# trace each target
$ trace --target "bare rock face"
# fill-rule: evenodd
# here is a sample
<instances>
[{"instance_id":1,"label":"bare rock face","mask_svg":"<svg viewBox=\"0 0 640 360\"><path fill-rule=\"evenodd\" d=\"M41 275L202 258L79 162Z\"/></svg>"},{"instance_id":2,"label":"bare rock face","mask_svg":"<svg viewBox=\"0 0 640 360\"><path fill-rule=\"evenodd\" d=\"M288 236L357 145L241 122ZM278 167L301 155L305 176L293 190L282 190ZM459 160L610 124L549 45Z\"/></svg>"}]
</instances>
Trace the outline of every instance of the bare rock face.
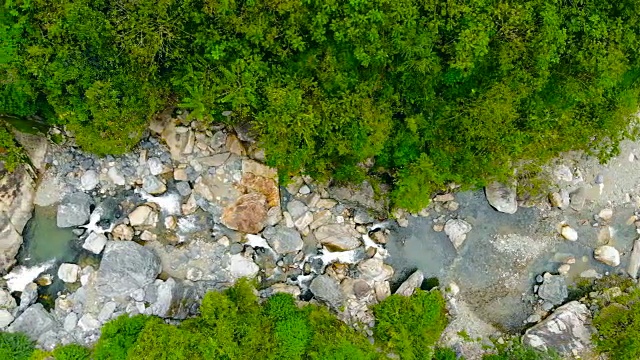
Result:
<instances>
[{"instance_id":1,"label":"bare rock face","mask_svg":"<svg viewBox=\"0 0 640 360\"><path fill-rule=\"evenodd\" d=\"M495 208L497 211L509 214L514 214L517 210L518 207L516 197L516 190L515 186L509 186L498 182L494 182L485 187L485 194L487 199L491 206Z\"/></svg>"},{"instance_id":2,"label":"bare rock face","mask_svg":"<svg viewBox=\"0 0 640 360\"><path fill-rule=\"evenodd\" d=\"M591 339L593 331L590 325L591 321L591 314L587 307L577 301L572 301L560 307L552 314L540 323L527 330L523 337L523 343L532 347L542 350L554 349L562 354L571 354L574 350L579 353L583 353L590 350L592 346Z\"/></svg>"},{"instance_id":3,"label":"bare rock face","mask_svg":"<svg viewBox=\"0 0 640 360\"><path fill-rule=\"evenodd\" d=\"M264 194L257 193L251 193L240 196L234 204L224 209L221 220L224 225L231 229L240 231L245 233L258 234L265 226L265 222L267 218L267 200Z\"/></svg>"},{"instance_id":4,"label":"bare rock face","mask_svg":"<svg viewBox=\"0 0 640 360\"><path fill-rule=\"evenodd\" d=\"M15 262L15 257L22 243L22 232L27 222L31 217L33 210L33 201L35 194L35 186L34 182L24 167L20 167L11 173L4 173L0 181L0 272L6 272Z\"/></svg>"}]
</instances>

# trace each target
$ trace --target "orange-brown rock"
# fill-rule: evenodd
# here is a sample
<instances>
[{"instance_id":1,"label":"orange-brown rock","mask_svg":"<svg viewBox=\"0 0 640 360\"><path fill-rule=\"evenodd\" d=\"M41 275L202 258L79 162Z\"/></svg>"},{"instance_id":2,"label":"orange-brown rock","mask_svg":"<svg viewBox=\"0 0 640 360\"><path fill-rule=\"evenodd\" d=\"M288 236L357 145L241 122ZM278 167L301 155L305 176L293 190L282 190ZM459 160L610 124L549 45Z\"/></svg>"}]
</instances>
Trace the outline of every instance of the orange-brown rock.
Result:
<instances>
[{"instance_id":1,"label":"orange-brown rock","mask_svg":"<svg viewBox=\"0 0 640 360\"><path fill-rule=\"evenodd\" d=\"M266 198L269 209L271 207L278 206L280 201L279 190L277 183L274 179L268 178L250 173L244 173L242 180L242 185L246 187L248 193L253 192L263 194Z\"/></svg>"},{"instance_id":2,"label":"orange-brown rock","mask_svg":"<svg viewBox=\"0 0 640 360\"><path fill-rule=\"evenodd\" d=\"M225 208L222 215L221 220L224 225L231 229L237 230L246 233L257 234L264 228L267 215L267 198L262 193L249 193L239 197L235 203Z\"/></svg>"}]
</instances>

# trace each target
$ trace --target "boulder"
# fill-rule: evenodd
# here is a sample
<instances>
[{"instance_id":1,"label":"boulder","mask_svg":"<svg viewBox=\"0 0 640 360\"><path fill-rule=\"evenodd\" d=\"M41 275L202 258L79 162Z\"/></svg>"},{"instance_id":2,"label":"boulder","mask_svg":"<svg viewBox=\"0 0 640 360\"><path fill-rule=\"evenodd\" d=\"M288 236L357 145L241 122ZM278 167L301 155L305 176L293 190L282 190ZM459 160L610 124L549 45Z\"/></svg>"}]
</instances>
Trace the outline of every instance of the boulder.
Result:
<instances>
[{"instance_id":1,"label":"boulder","mask_svg":"<svg viewBox=\"0 0 640 360\"><path fill-rule=\"evenodd\" d=\"M11 296L9 292L5 290L0 288L0 309L5 309L10 310L14 309L17 305L15 299Z\"/></svg>"},{"instance_id":2,"label":"boulder","mask_svg":"<svg viewBox=\"0 0 640 360\"><path fill-rule=\"evenodd\" d=\"M578 238L578 234L576 230L572 228L568 225L565 224L561 226L561 230L560 232L562 237L567 240L572 241L576 241Z\"/></svg>"},{"instance_id":3,"label":"boulder","mask_svg":"<svg viewBox=\"0 0 640 360\"><path fill-rule=\"evenodd\" d=\"M0 329L3 329L10 324L14 320L14 316L7 310L3 309L0 309Z\"/></svg>"},{"instance_id":4,"label":"boulder","mask_svg":"<svg viewBox=\"0 0 640 360\"><path fill-rule=\"evenodd\" d=\"M406 279L400 286L396 291L395 294L399 294L403 296L411 296L415 291L415 289L419 289L421 287L424 280L424 275L421 270L417 270Z\"/></svg>"},{"instance_id":5,"label":"boulder","mask_svg":"<svg viewBox=\"0 0 640 360\"><path fill-rule=\"evenodd\" d=\"M517 210L516 187L512 185L506 185L498 182L494 182L485 187L485 195L490 205L498 211L509 214L514 214Z\"/></svg>"},{"instance_id":6,"label":"boulder","mask_svg":"<svg viewBox=\"0 0 640 360\"><path fill-rule=\"evenodd\" d=\"M114 166L114 167L109 168L107 174L110 180L116 185L122 186L126 184L126 180L125 178L119 170Z\"/></svg>"},{"instance_id":7,"label":"boulder","mask_svg":"<svg viewBox=\"0 0 640 360\"><path fill-rule=\"evenodd\" d=\"M545 275L543 283L539 287L538 292L538 296L543 299L555 305L561 305L568 296L568 289L564 277L560 275Z\"/></svg>"},{"instance_id":8,"label":"boulder","mask_svg":"<svg viewBox=\"0 0 640 360\"><path fill-rule=\"evenodd\" d=\"M156 157L152 157L148 158L147 163L150 172L153 176L162 174L164 171L164 166L160 159Z\"/></svg>"},{"instance_id":9,"label":"boulder","mask_svg":"<svg viewBox=\"0 0 640 360\"><path fill-rule=\"evenodd\" d=\"M638 272L640 269L640 239L635 240L631 254L627 268L627 272L632 278L636 279L638 276Z\"/></svg>"},{"instance_id":10,"label":"boulder","mask_svg":"<svg viewBox=\"0 0 640 360\"><path fill-rule=\"evenodd\" d=\"M48 331L53 329L57 324L53 318L44 308L41 304L37 303L26 309L21 315L17 317L7 330L12 333L23 333L28 336L31 340L35 341L43 334Z\"/></svg>"},{"instance_id":11,"label":"boulder","mask_svg":"<svg viewBox=\"0 0 640 360\"><path fill-rule=\"evenodd\" d=\"M49 141L43 136L39 134L31 134L18 131L14 129L13 133L14 137L26 152L32 165L35 169L40 171L43 170L45 163L45 159L49 145Z\"/></svg>"},{"instance_id":12,"label":"boulder","mask_svg":"<svg viewBox=\"0 0 640 360\"><path fill-rule=\"evenodd\" d=\"M390 279L393 275L394 271L392 267L386 264L384 264L382 259L376 258L370 258L359 263L357 267L360 273L360 278L368 281L375 282L383 282Z\"/></svg>"},{"instance_id":13,"label":"boulder","mask_svg":"<svg viewBox=\"0 0 640 360\"><path fill-rule=\"evenodd\" d=\"M80 268L78 265L69 263L64 263L60 265L57 273L58 277L63 281L67 283L74 283L78 280L78 276L80 272Z\"/></svg>"},{"instance_id":14,"label":"boulder","mask_svg":"<svg viewBox=\"0 0 640 360\"><path fill-rule=\"evenodd\" d=\"M286 206L287 210L291 216L293 220L297 220L299 218L307 212L308 208L304 203L298 200L293 200L289 202L288 202Z\"/></svg>"},{"instance_id":15,"label":"boulder","mask_svg":"<svg viewBox=\"0 0 640 360\"><path fill-rule=\"evenodd\" d=\"M19 311L22 311L26 309L31 305L35 303L38 297L38 287L36 283L31 282L26 285L23 289L20 296L20 300Z\"/></svg>"},{"instance_id":16,"label":"boulder","mask_svg":"<svg viewBox=\"0 0 640 360\"><path fill-rule=\"evenodd\" d=\"M35 195L35 184L27 171L21 166L16 169L11 173L6 172L1 175L0 182L0 272L7 272L9 268L15 264L15 257L22 243L22 232L27 222L31 217L34 207L33 203Z\"/></svg>"},{"instance_id":17,"label":"boulder","mask_svg":"<svg viewBox=\"0 0 640 360\"><path fill-rule=\"evenodd\" d=\"M167 189L166 185L157 177L153 175L148 175L143 178L143 182L142 187L145 192L155 195L164 193Z\"/></svg>"},{"instance_id":18,"label":"boulder","mask_svg":"<svg viewBox=\"0 0 640 360\"><path fill-rule=\"evenodd\" d=\"M94 189L99 183L99 177L98 173L94 170L88 170L82 175L80 180L81 182L81 189L85 191L90 191Z\"/></svg>"},{"instance_id":19,"label":"boulder","mask_svg":"<svg viewBox=\"0 0 640 360\"><path fill-rule=\"evenodd\" d=\"M106 245L101 263L96 278L96 288L99 294L108 297L124 296L153 282L161 270L160 261L154 252L134 242L124 241L120 242L110 242Z\"/></svg>"},{"instance_id":20,"label":"boulder","mask_svg":"<svg viewBox=\"0 0 640 360\"><path fill-rule=\"evenodd\" d=\"M104 248L107 242L107 237L103 234L92 232L88 236L85 240L82 246L85 249L95 254L100 254Z\"/></svg>"},{"instance_id":21,"label":"boulder","mask_svg":"<svg viewBox=\"0 0 640 360\"><path fill-rule=\"evenodd\" d=\"M197 304L197 297L195 287L187 285L183 282L174 280L172 277L164 281L156 280L157 286L157 300L151 305L150 310L152 314L163 318L184 319L192 312Z\"/></svg>"},{"instance_id":22,"label":"boulder","mask_svg":"<svg viewBox=\"0 0 640 360\"><path fill-rule=\"evenodd\" d=\"M332 251L340 251L353 250L361 245L360 237L361 235L351 226L344 224L330 224L321 226L314 231L315 236L318 241Z\"/></svg>"},{"instance_id":23,"label":"boulder","mask_svg":"<svg viewBox=\"0 0 640 360\"><path fill-rule=\"evenodd\" d=\"M263 235L273 250L279 254L295 253L299 251L303 248L303 241L299 233L293 229L279 225L275 227L266 229L263 233Z\"/></svg>"},{"instance_id":24,"label":"boulder","mask_svg":"<svg viewBox=\"0 0 640 360\"><path fill-rule=\"evenodd\" d=\"M91 207L94 203L90 196L82 192L77 192L66 196L59 205L57 211L57 226L61 228L79 226L87 223L90 215Z\"/></svg>"},{"instance_id":25,"label":"boulder","mask_svg":"<svg viewBox=\"0 0 640 360\"><path fill-rule=\"evenodd\" d=\"M457 251L466 239L466 234L472 230L472 226L464 220L456 219L451 219L446 222L444 229L445 234L447 235Z\"/></svg>"},{"instance_id":26,"label":"boulder","mask_svg":"<svg viewBox=\"0 0 640 360\"><path fill-rule=\"evenodd\" d=\"M319 275L313 279L310 285L310 290L316 299L323 302L335 310L339 310L342 306L344 302L344 298L343 298L339 283L334 279L326 275Z\"/></svg>"},{"instance_id":27,"label":"boulder","mask_svg":"<svg viewBox=\"0 0 640 360\"><path fill-rule=\"evenodd\" d=\"M599 261L607 265L614 267L620 265L620 255L617 249L612 246L607 245L603 245L595 249L594 254L594 258Z\"/></svg>"},{"instance_id":28,"label":"boulder","mask_svg":"<svg viewBox=\"0 0 640 360\"><path fill-rule=\"evenodd\" d=\"M267 207L266 198L263 194L255 193L249 193L239 197L235 203L225 208L221 218L221 222L230 229L237 230L241 232L255 234L260 232L264 228L267 217Z\"/></svg>"},{"instance_id":29,"label":"boulder","mask_svg":"<svg viewBox=\"0 0 640 360\"><path fill-rule=\"evenodd\" d=\"M131 241L133 239L134 233L133 229L129 226L125 224L120 224L116 226L115 227L112 232L112 236L117 240Z\"/></svg>"},{"instance_id":30,"label":"boulder","mask_svg":"<svg viewBox=\"0 0 640 360\"><path fill-rule=\"evenodd\" d=\"M591 314L587 307L577 301L572 301L560 307L544 320L540 323L527 330L523 336L522 340L524 344L543 351L552 349L562 354L569 354L573 355L583 353L589 351L592 347L591 339L592 339L593 330L590 325L591 319Z\"/></svg>"},{"instance_id":31,"label":"boulder","mask_svg":"<svg viewBox=\"0 0 640 360\"><path fill-rule=\"evenodd\" d=\"M130 225L136 227L155 227L158 220L158 214L150 207L146 205L142 205L137 207L134 211L129 214Z\"/></svg>"},{"instance_id":32,"label":"boulder","mask_svg":"<svg viewBox=\"0 0 640 360\"><path fill-rule=\"evenodd\" d=\"M246 257L241 254L230 255L230 264L228 270L232 278L232 279L236 280L244 277L249 278L253 278L257 275L261 268L250 259Z\"/></svg>"}]
</instances>

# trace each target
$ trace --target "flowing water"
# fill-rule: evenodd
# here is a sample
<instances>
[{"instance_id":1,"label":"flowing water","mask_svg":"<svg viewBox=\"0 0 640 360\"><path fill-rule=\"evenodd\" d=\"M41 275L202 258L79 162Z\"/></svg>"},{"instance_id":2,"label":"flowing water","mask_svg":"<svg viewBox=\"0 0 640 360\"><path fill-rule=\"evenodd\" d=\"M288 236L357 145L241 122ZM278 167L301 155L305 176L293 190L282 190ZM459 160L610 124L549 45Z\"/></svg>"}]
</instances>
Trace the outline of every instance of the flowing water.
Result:
<instances>
[{"instance_id":1,"label":"flowing water","mask_svg":"<svg viewBox=\"0 0 640 360\"><path fill-rule=\"evenodd\" d=\"M23 233L24 241L17 258L18 264L24 267L24 271L20 274L26 282L34 281L38 275L47 274L52 275L52 283L47 286L39 286L40 299L47 303L53 300L59 292L65 290L66 284L57 278L58 267L62 263L78 263L93 257L82 248L82 244L71 228L59 228L56 224L56 207L42 207L36 206L32 217L27 224ZM36 274L35 268L44 268L44 264L50 264L44 272Z\"/></svg>"}]
</instances>

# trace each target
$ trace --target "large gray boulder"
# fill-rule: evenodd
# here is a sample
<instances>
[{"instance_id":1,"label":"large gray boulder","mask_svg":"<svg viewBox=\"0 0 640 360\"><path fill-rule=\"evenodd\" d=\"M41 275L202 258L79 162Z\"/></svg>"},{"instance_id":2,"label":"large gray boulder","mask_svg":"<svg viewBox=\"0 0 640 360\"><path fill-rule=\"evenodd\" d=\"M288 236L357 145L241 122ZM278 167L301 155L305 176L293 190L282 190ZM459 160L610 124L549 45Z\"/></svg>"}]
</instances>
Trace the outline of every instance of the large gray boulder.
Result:
<instances>
[{"instance_id":1,"label":"large gray boulder","mask_svg":"<svg viewBox=\"0 0 640 360\"><path fill-rule=\"evenodd\" d=\"M592 345L591 340L593 332L591 325L591 314L587 307L577 301L572 301L560 307L548 317L540 323L527 330L523 336L523 343L529 346L542 350L553 349L562 354L570 354L574 351L582 353L591 349Z\"/></svg>"},{"instance_id":2,"label":"large gray boulder","mask_svg":"<svg viewBox=\"0 0 640 360\"><path fill-rule=\"evenodd\" d=\"M8 332L14 333L18 332L26 334L31 340L36 341L41 335L57 326L57 324L53 318L44 308L41 304L36 303L25 310L8 328Z\"/></svg>"},{"instance_id":3,"label":"large gray boulder","mask_svg":"<svg viewBox=\"0 0 640 360\"><path fill-rule=\"evenodd\" d=\"M511 185L506 185L498 182L494 182L485 187L485 194L487 199L491 206L495 208L497 211L509 214L514 214L517 210L518 206L516 196L516 187Z\"/></svg>"},{"instance_id":4,"label":"large gray boulder","mask_svg":"<svg viewBox=\"0 0 640 360\"><path fill-rule=\"evenodd\" d=\"M108 242L104 251L104 255L97 273L96 284L96 289L99 295L107 297L113 297L124 296L153 282L161 270L160 261L154 252L134 242L126 241Z\"/></svg>"},{"instance_id":5,"label":"large gray boulder","mask_svg":"<svg viewBox=\"0 0 640 360\"><path fill-rule=\"evenodd\" d=\"M88 223L91 207L94 203L92 199L89 195L82 192L77 192L66 196L58 206L57 215L57 227L64 228L78 226Z\"/></svg>"},{"instance_id":6,"label":"large gray boulder","mask_svg":"<svg viewBox=\"0 0 640 360\"><path fill-rule=\"evenodd\" d=\"M317 240L331 251L340 251L353 250L361 245L360 239L361 235L351 226L344 224L330 224L319 227L314 233Z\"/></svg>"},{"instance_id":7,"label":"large gray boulder","mask_svg":"<svg viewBox=\"0 0 640 360\"><path fill-rule=\"evenodd\" d=\"M34 206L33 201L35 194L35 184L31 177L24 167L20 166L11 173L5 172L0 174L0 272L6 272L9 268L15 264L15 257L22 243L22 232L28 220L31 218Z\"/></svg>"},{"instance_id":8,"label":"large gray boulder","mask_svg":"<svg viewBox=\"0 0 640 360\"><path fill-rule=\"evenodd\" d=\"M294 253L300 251L303 247L303 241L299 232L293 229L282 226L276 226L276 227L263 230L263 235L273 250L279 254Z\"/></svg>"},{"instance_id":9,"label":"large gray boulder","mask_svg":"<svg viewBox=\"0 0 640 360\"><path fill-rule=\"evenodd\" d=\"M543 282L540 286L538 290L538 296L543 299L555 305L561 305L568 296L568 289L565 280L564 276L558 275L551 275L547 274L544 278Z\"/></svg>"},{"instance_id":10,"label":"large gray boulder","mask_svg":"<svg viewBox=\"0 0 640 360\"><path fill-rule=\"evenodd\" d=\"M323 302L331 307L335 310L339 310L344 303L344 299L338 281L326 275L319 275L313 279L310 285L310 290L317 299Z\"/></svg>"}]
</instances>

